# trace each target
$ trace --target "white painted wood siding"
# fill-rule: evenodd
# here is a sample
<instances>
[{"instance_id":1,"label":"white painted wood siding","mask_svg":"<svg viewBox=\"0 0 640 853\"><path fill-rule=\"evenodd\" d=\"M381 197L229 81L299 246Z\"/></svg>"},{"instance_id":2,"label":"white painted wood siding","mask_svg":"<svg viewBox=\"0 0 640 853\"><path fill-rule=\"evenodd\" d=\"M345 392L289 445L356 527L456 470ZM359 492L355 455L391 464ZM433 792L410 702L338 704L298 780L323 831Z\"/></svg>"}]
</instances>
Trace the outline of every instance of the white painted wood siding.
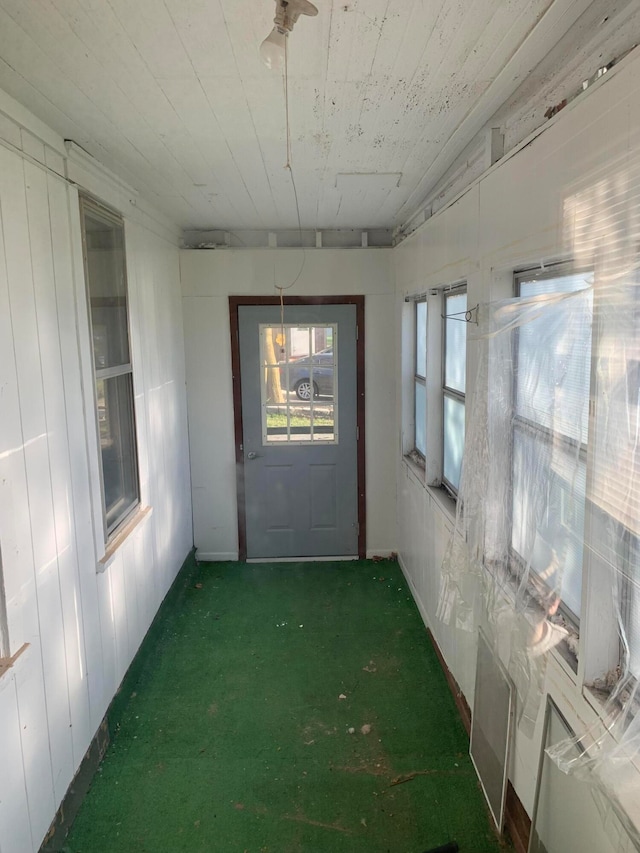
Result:
<instances>
[{"instance_id":1,"label":"white painted wood siding","mask_svg":"<svg viewBox=\"0 0 640 853\"><path fill-rule=\"evenodd\" d=\"M37 850L109 704L192 543L181 299L178 246L141 224L149 214L140 213L125 220L137 426L143 504L152 509L105 566L98 564L104 554L90 337L80 239L78 190L57 174L64 171L64 144L52 134L35 135L3 113L0 125L0 537L11 652L28 642L29 647L0 679L0 853L29 853ZM91 191L117 205L127 194L94 176Z\"/></svg>"}]
</instances>

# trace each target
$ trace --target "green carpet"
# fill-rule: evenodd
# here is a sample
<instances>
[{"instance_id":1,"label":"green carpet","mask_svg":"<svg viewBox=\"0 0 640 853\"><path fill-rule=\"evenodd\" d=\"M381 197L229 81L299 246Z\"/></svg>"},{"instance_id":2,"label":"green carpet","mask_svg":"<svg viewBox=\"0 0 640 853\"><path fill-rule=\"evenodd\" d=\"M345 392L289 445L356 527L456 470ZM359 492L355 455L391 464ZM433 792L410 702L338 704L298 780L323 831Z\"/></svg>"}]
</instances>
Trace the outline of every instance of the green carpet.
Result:
<instances>
[{"instance_id":1,"label":"green carpet","mask_svg":"<svg viewBox=\"0 0 640 853\"><path fill-rule=\"evenodd\" d=\"M132 667L111 712L112 743L68 837L65 849L71 853L334 853L420 853L455 838L462 853L482 853L504 849L495 838L468 754L468 741L436 657L397 563L389 561L375 562L260 564L194 564L191 560L180 575Z\"/></svg>"}]
</instances>

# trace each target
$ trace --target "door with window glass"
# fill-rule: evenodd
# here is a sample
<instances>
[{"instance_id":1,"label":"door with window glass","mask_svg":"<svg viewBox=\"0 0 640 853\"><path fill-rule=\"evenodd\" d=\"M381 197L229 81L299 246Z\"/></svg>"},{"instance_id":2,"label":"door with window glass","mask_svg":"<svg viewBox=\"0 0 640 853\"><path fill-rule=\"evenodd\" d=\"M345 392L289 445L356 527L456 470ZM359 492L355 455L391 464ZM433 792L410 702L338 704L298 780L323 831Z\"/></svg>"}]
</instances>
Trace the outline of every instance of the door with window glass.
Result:
<instances>
[{"instance_id":1,"label":"door with window glass","mask_svg":"<svg viewBox=\"0 0 640 853\"><path fill-rule=\"evenodd\" d=\"M241 390L242 430L238 459L243 468L244 494L244 519L247 558L272 558L358 555L358 458L356 305L350 304L295 305L285 305L283 312L279 305L238 305L238 331Z\"/></svg>"}]
</instances>

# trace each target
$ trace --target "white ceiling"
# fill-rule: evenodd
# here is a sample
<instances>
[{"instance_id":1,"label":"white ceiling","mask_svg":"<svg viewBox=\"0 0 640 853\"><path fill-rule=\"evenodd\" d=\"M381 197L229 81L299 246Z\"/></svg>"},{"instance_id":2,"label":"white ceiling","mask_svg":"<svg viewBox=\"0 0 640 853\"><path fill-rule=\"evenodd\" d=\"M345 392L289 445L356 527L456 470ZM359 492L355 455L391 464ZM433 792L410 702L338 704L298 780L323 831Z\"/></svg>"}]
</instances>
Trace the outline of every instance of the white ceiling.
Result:
<instances>
[{"instance_id":1,"label":"white ceiling","mask_svg":"<svg viewBox=\"0 0 640 853\"><path fill-rule=\"evenodd\" d=\"M286 171L285 116L282 76L263 67L257 49L273 24L274 0L0 0L0 86L66 138L72 139L128 181L183 228L272 229L298 226L290 174ZM590 4L586 0L317 0L319 16L300 18L289 40L289 77L292 161L303 228L392 227L406 221L449 165Z\"/></svg>"}]
</instances>

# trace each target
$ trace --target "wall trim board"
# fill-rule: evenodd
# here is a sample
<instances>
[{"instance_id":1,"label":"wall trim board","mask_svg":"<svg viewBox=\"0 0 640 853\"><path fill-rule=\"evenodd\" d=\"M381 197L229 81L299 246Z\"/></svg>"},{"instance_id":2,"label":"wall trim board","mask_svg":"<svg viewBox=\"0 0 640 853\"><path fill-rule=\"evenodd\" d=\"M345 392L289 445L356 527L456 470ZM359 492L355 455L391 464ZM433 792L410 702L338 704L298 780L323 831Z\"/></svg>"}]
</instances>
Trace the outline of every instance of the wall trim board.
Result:
<instances>
[{"instance_id":1,"label":"wall trim board","mask_svg":"<svg viewBox=\"0 0 640 853\"><path fill-rule=\"evenodd\" d=\"M239 556L238 552L209 552L197 550L196 549L195 558L197 562L236 562L239 560Z\"/></svg>"},{"instance_id":2,"label":"wall trim board","mask_svg":"<svg viewBox=\"0 0 640 853\"><path fill-rule=\"evenodd\" d=\"M452 694L461 719L468 736L470 736L472 715L470 707L461 689L447 665L439 647L431 630L427 626L426 630L440 664L442 668L450 690Z\"/></svg>"},{"instance_id":3,"label":"wall trim board","mask_svg":"<svg viewBox=\"0 0 640 853\"><path fill-rule=\"evenodd\" d=\"M63 853L65 840L91 785L93 779L107 751L110 741L107 712L100 724L82 761L58 809L48 832L39 849L39 853Z\"/></svg>"},{"instance_id":4,"label":"wall trim board","mask_svg":"<svg viewBox=\"0 0 640 853\"><path fill-rule=\"evenodd\" d=\"M188 554L158 609L106 712L58 809L48 832L39 849L39 853L64 853L66 837L79 811L93 779L106 753L112 738L118 727L132 691L146 662L153 657L153 652L162 624L171 612L176 609L193 576L199 570L195 554L195 547Z\"/></svg>"},{"instance_id":5,"label":"wall trim board","mask_svg":"<svg viewBox=\"0 0 640 853\"><path fill-rule=\"evenodd\" d=\"M77 184L82 191L93 195L100 201L116 208L125 219L131 219L172 244L179 247L182 231L172 222L150 206L146 202L132 186L71 140L65 140L67 178L70 183Z\"/></svg>"},{"instance_id":6,"label":"wall trim board","mask_svg":"<svg viewBox=\"0 0 640 853\"><path fill-rule=\"evenodd\" d=\"M355 305L357 330L356 359L357 385L356 390L357 406L356 419L359 437L357 445L357 479L358 501L358 557L362 559L366 556L366 456L365 389L365 295L348 295L344 296L284 296L284 305ZM242 306L280 305L280 296L229 296L232 377L233 385L234 431L237 486L239 560L246 561L246 516L245 505L243 435L241 378L240 372L239 319L238 308Z\"/></svg>"},{"instance_id":7,"label":"wall trim board","mask_svg":"<svg viewBox=\"0 0 640 853\"><path fill-rule=\"evenodd\" d=\"M535 129L469 184L458 191L441 207L431 214L431 204L433 199L429 196L421 203L416 211L394 231L393 249L397 248L416 235L426 223L448 210L476 186L480 185L492 173L529 146L539 137L550 129L568 113L582 106L584 100L588 98L602 86L608 84L638 58L640 46L635 46L604 74L584 91L568 102L566 106Z\"/></svg>"},{"instance_id":8,"label":"wall trim board","mask_svg":"<svg viewBox=\"0 0 640 853\"><path fill-rule=\"evenodd\" d=\"M44 143L52 148L61 155L65 156L64 139L4 90L0 89L0 113L4 114L9 120L24 128L37 137Z\"/></svg>"}]
</instances>

